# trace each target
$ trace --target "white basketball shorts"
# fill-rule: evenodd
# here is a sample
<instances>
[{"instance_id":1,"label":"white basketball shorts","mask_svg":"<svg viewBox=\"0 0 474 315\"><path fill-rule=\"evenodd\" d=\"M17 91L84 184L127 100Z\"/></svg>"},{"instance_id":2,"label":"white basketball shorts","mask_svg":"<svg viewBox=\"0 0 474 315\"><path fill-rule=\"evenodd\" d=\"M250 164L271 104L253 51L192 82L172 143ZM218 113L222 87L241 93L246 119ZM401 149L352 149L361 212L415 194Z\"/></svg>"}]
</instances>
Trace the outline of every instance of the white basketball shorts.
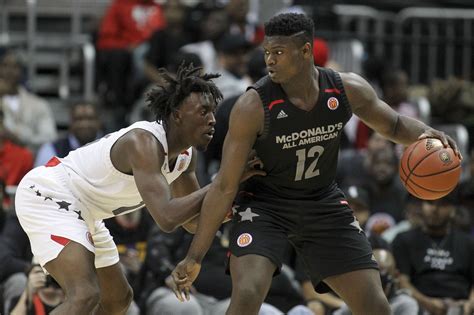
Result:
<instances>
[{"instance_id":1,"label":"white basketball shorts","mask_svg":"<svg viewBox=\"0 0 474 315\"><path fill-rule=\"evenodd\" d=\"M22 180L18 186L15 199L15 209L20 223L29 238L33 254L42 266L57 257L67 243L71 241L77 242L95 254L95 268L102 268L116 264L119 260L118 252L112 237L102 221L89 220L87 211L77 198L72 195L63 179L62 166L47 167L41 166L30 171Z\"/></svg>"}]
</instances>

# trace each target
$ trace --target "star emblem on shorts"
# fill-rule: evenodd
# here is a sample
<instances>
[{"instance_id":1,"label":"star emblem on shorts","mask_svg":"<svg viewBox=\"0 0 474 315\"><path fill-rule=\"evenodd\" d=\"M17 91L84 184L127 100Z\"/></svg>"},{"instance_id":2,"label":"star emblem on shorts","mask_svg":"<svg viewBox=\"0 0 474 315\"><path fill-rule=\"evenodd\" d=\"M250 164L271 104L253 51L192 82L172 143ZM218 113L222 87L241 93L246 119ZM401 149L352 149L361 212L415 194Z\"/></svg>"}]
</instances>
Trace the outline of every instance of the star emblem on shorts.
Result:
<instances>
[{"instance_id":1,"label":"star emblem on shorts","mask_svg":"<svg viewBox=\"0 0 474 315\"><path fill-rule=\"evenodd\" d=\"M33 189L35 188L35 185L33 185L28 188Z\"/></svg>"},{"instance_id":2,"label":"star emblem on shorts","mask_svg":"<svg viewBox=\"0 0 474 315\"><path fill-rule=\"evenodd\" d=\"M78 219L84 221L83 217L81 215L81 211L78 211L74 210L74 212L78 215Z\"/></svg>"},{"instance_id":3,"label":"star emblem on shorts","mask_svg":"<svg viewBox=\"0 0 474 315\"><path fill-rule=\"evenodd\" d=\"M35 192L37 196L41 196L41 194L39 190L36 190Z\"/></svg>"},{"instance_id":4,"label":"star emblem on shorts","mask_svg":"<svg viewBox=\"0 0 474 315\"><path fill-rule=\"evenodd\" d=\"M234 205L233 207L232 205L232 214L234 215L239 211L237 209L241 206L238 205Z\"/></svg>"},{"instance_id":5,"label":"star emblem on shorts","mask_svg":"<svg viewBox=\"0 0 474 315\"><path fill-rule=\"evenodd\" d=\"M354 220L351 224L350 222L350 225L358 229L360 234L362 231L363 233L363 229L361 228L359 223L355 217L354 216Z\"/></svg>"},{"instance_id":6,"label":"star emblem on shorts","mask_svg":"<svg viewBox=\"0 0 474 315\"><path fill-rule=\"evenodd\" d=\"M59 205L59 209L64 209L68 211L69 211L69 206L72 204L65 201L61 201L59 202L55 202Z\"/></svg>"},{"instance_id":7,"label":"star emblem on shorts","mask_svg":"<svg viewBox=\"0 0 474 315\"><path fill-rule=\"evenodd\" d=\"M46 196L44 197L44 201L49 200L53 201L51 200L53 200L52 197Z\"/></svg>"},{"instance_id":8,"label":"star emblem on shorts","mask_svg":"<svg viewBox=\"0 0 474 315\"><path fill-rule=\"evenodd\" d=\"M244 212L240 212L239 214L241 217L241 222L246 221L254 222L253 221L253 217L255 217L260 216L257 214L252 212L251 208L249 206Z\"/></svg>"}]
</instances>

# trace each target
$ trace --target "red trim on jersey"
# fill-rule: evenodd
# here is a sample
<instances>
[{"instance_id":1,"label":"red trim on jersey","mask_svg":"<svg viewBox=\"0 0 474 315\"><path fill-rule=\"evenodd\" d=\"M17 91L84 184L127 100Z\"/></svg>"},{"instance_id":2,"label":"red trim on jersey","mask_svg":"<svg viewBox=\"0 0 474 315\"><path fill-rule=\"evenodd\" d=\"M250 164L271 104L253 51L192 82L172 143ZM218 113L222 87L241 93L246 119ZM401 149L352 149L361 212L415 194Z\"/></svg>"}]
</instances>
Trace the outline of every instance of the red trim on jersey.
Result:
<instances>
[{"instance_id":1,"label":"red trim on jersey","mask_svg":"<svg viewBox=\"0 0 474 315\"><path fill-rule=\"evenodd\" d=\"M339 94L341 93L339 89L335 88L331 88L333 89L325 89L324 92L327 93L334 93Z\"/></svg>"},{"instance_id":2,"label":"red trim on jersey","mask_svg":"<svg viewBox=\"0 0 474 315\"><path fill-rule=\"evenodd\" d=\"M67 238L55 235L51 235L51 239L56 242L60 244L61 245L65 246L71 241Z\"/></svg>"},{"instance_id":3,"label":"red trim on jersey","mask_svg":"<svg viewBox=\"0 0 474 315\"><path fill-rule=\"evenodd\" d=\"M186 150L180 153L188 156L189 156L189 152Z\"/></svg>"},{"instance_id":4,"label":"red trim on jersey","mask_svg":"<svg viewBox=\"0 0 474 315\"><path fill-rule=\"evenodd\" d=\"M34 307L35 315L46 315L46 313L44 305L39 296L36 292L34 295L33 293L33 302L32 300Z\"/></svg>"},{"instance_id":5,"label":"red trim on jersey","mask_svg":"<svg viewBox=\"0 0 474 315\"><path fill-rule=\"evenodd\" d=\"M245 191L241 191L237 194L245 195L254 196L254 194L250 192Z\"/></svg>"},{"instance_id":6,"label":"red trim on jersey","mask_svg":"<svg viewBox=\"0 0 474 315\"><path fill-rule=\"evenodd\" d=\"M53 167L61 163L61 161L55 156L51 158L45 165L45 167Z\"/></svg>"},{"instance_id":7,"label":"red trim on jersey","mask_svg":"<svg viewBox=\"0 0 474 315\"><path fill-rule=\"evenodd\" d=\"M273 106L283 103L285 101L282 99L277 99L279 100L275 100L271 102L270 103L268 107L270 111L271 110Z\"/></svg>"}]
</instances>

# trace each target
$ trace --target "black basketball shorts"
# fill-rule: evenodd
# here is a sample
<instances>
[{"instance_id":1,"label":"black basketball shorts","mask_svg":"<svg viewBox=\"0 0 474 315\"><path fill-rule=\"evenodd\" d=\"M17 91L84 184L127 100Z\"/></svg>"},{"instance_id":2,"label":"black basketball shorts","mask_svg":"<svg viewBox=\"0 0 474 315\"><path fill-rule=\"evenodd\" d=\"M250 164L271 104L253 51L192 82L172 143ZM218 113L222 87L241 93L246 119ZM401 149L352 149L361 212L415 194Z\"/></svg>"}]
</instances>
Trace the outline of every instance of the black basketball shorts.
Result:
<instances>
[{"instance_id":1,"label":"black basketball shorts","mask_svg":"<svg viewBox=\"0 0 474 315\"><path fill-rule=\"evenodd\" d=\"M274 199L270 202L254 201L243 201L234 206L233 226L229 236L231 254L237 257L250 254L260 255L269 258L276 266L279 272L285 257L288 241L293 245L303 261L306 272L310 278L316 290L321 293L328 292L329 288L322 282L327 277L361 269L378 269L378 265L373 256L370 244L353 213L344 200L334 200L330 202L298 201L278 200Z\"/></svg>"}]
</instances>

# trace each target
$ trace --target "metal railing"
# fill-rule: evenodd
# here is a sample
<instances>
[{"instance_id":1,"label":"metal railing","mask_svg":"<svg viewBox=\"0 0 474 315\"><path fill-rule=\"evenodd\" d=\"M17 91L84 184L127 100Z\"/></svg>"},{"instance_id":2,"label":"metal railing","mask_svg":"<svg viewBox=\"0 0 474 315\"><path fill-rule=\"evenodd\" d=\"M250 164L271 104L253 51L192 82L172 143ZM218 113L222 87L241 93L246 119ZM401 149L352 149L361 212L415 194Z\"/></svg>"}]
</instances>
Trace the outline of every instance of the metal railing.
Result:
<instances>
[{"instance_id":1,"label":"metal railing","mask_svg":"<svg viewBox=\"0 0 474 315\"><path fill-rule=\"evenodd\" d=\"M341 33L339 35L343 37L352 37L361 41L369 54L383 57L397 67L405 69L409 74L412 83L426 83L437 77L446 77L454 75L468 80L472 79L474 40L474 9L426 8L415 7L403 9L397 14L375 10L374 8L364 6L344 5L336 5L332 8L338 19Z\"/></svg>"},{"instance_id":2,"label":"metal railing","mask_svg":"<svg viewBox=\"0 0 474 315\"><path fill-rule=\"evenodd\" d=\"M0 0L0 45L15 47L24 49L27 55L26 64L28 79L31 89L35 90L38 86L38 69L41 65L41 57L50 52L50 57L45 59L50 60L54 54L57 61L56 65L58 72L57 78L52 81L56 84L58 97L63 99L69 97L73 83L71 79L71 68L79 58L82 65L80 98L91 99L94 95L94 79L95 49L89 34L84 33L84 18L90 17L97 18L101 17L110 0L28 0L20 1ZM38 19L43 17L58 18L66 18L69 24L65 29L61 29L54 33L50 31L46 32L39 30ZM21 29L13 29L10 21L19 18L26 20Z\"/></svg>"}]
</instances>

